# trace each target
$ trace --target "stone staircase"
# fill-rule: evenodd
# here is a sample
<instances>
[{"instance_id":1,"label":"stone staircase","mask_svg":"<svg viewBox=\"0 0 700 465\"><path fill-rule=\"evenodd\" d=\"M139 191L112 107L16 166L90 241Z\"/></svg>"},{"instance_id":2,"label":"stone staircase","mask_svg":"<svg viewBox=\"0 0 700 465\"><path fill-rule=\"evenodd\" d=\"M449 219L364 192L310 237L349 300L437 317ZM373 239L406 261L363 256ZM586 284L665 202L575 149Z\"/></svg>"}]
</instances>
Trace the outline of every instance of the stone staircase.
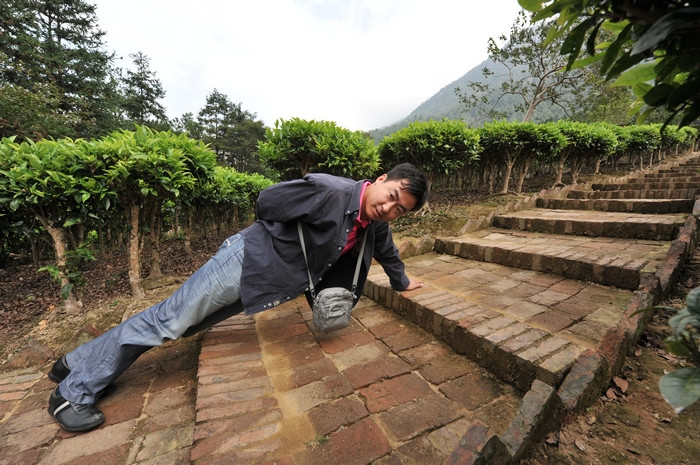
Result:
<instances>
[{"instance_id":1,"label":"stone staircase","mask_svg":"<svg viewBox=\"0 0 700 465\"><path fill-rule=\"evenodd\" d=\"M98 334L83 330L56 352L31 344L0 371L0 464L31 463L52 465L80 463L148 464L154 463L306 465L310 464L377 465L441 463L445 465L514 464L547 432L558 428L564 415L576 415L597 399L620 369L628 351L639 336L651 314L637 311L655 304L671 289L681 268L695 250L700 203L696 205L700 153L680 156L650 170L609 182L545 191L500 209L486 217L470 219L455 236L423 240L414 251L402 244L408 274L425 282L424 287L408 292L393 292L381 267L373 266L349 327L326 335L317 331L303 296L254 317L237 315L198 335L168 343L145 354L117 380L115 393L98 403L108 419L100 428L83 435L63 432L46 412L46 400L55 385L45 376L55 356Z\"/></svg>"},{"instance_id":2,"label":"stone staircase","mask_svg":"<svg viewBox=\"0 0 700 465\"><path fill-rule=\"evenodd\" d=\"M405 259L408 274L424 281L425 287L412 292L394 292L380 269L371 272L364 292L380 304L392 309L525 394L522 405L506 432L489 431L489 424L473 423L446 463L475 463L486 458L486 463L515 463L533 441L549 429L556 428L563 412L577 412L596 399L619 369L629 347L636 341L650 314L635 311L656 304L671 287L676 274L695 247L697 229L694 208L696 196L700 191L700 163L697 154L678 158L649 172L635 173L627 179L544 193L463 229L457 237L437 237L430 252Z\"/></svg>"}]
</instances>

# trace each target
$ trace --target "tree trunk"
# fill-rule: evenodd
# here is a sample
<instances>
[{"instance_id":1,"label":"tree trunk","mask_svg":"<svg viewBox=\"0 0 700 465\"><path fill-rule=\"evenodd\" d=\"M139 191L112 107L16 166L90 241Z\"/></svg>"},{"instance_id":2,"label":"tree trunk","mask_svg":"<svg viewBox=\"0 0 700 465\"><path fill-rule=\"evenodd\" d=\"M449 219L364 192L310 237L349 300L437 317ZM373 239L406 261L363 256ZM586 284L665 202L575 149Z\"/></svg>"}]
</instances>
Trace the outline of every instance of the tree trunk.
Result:
<instances>
[{"instance_id":1,"label":"tree trunk","mask_svg":"<svg viewBox=\"0 0 700 465\"><path fill-rule=\"evenodd\" d=\"M524 183L524 179L526 178L529 168L530 165L532 161L530 160L525 160L523 164L521 165L520 170L517 188L517 192L519 195L522 191L522 187Z\"/></svg>"},{"instance_id":2,"label":"tree trunk","mask_svg":"<svg viewBox=\"0 0 700 465\"><path fill-rule=\"evenodd\" d=\"M554 186L563 184L563 173L564 167L567 157L568 156L560 156L558 160L558 162L555 169L556 173L556 176Z\"/></svg>"},{"instance_id":3,"label":"tree trunk","mask_svg":"<svg viewBox=\"0 0 700 465\"><path fill-rule=\"evenodd\" d=\"M506 172L504 176L503 187L501 191L502 194L506 194L508 191L509 184L510 178L515 161L514 158L511 162L510 160L506 162Z\"/></svg>"},{"instance_id":4,"label":"tree trunk","mask_svg":"<svg viewBox=\"0 0 700 465\"><path fill-rule=\"evenodd\" d=\"M67 250L67 242L64 228L57 228L50 224L48 220L44 220L40 220L53 240L56 257L56 265L59 270L61 293L64 287L71 284L69 279L65 274L67 262L66 252ZM65 312L70 315L79 313L83 305L76 295L72 288L64 300Z\"/></svg>"},{"instance_id":5,"label":"tree trunk","mask_svg":"<svg viewBox=\"0 0 700 465\"><path fill-rule=\"evenodd\" d=\"M577 182L577 178L582 168L585 163L585 157L579 157L581 158L576 157L572 159L570 164L571 166L571 170L572 180L571 185L576 187Z\"/></svg>"},{"instance_id":6,"label":"tree trunk","mask_svg":"<svg viewBox=\"0 0 700 465\"><path fill-rule=\"evenodd\" d=\"M192 256L193 252L191 245L192 235L192 222L192 213L190 209L183 210L182 219L182 227L184 235L184 247L186 252L188 256Z\"/></svg>"},{"instance_id":7,"label":"tree trunk","mask_svg":"<svg viewBox=\"0 0 700 465\"><path fill-rule=\"evenodd\" d=\"M132 295L136 299L141 299L145 297L145 292L142 286L141 279L140 247L139 246L139 215L140 207L136 205L127 206L126 215L130 223L129 240L129 272L128 272Z\"/></svg>"},{"instance_id":8,"label":"tree trunk","mask_svg":"<svg viewBox=\"0 0 700 465\"><path fill-rule=\"evenodd\" d=\"M151 258L149 278L159 278L163 276L161 268L161 258L159 248L159 241L161 229L159 218L160 204L157 202L153 202L147 210L146 213L148 215L149 233L148 237L150 246Z\"/></svg>"},{"instance_id":9,"label":"tree trunk","mask_svg":"<svg viewBox=\"0 0 700 465\"><path fill-rule=\"evenodd\" d=\"M37 270L40 266L38 243L37 238L33 231L33 230L28 229L24 231L24 233L28 240L31 248L32 260L33 265Z\"/></svg>"},{"instance_id":10,"label":"tree trunk","mask_svg":"<svg viewBox=\"0 0 700 465\"><path fill-rule=\"evenodd\" d=\"M492 166L489 173L489 184L488 191L491 195L494 191L495 182L497 174L496 166Z\"/></svg>"}]
</instances>

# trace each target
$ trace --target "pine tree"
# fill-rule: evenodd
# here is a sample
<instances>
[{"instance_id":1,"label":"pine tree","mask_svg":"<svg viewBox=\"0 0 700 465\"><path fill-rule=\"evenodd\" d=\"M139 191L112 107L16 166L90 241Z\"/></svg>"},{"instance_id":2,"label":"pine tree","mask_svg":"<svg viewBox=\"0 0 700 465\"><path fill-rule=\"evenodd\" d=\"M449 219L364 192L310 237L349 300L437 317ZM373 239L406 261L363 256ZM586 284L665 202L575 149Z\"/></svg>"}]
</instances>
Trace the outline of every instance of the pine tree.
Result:
<instances>
[{"instance_id":1,"label":"pine tree","mask_svg":"<svg viewBox=\"0 0 700 465\"><path fill-rule=\"evenodd\" d=\"M122 106L126 119L133 123L141 125L159 126L168 125L165 107L157 101L165 97L165 92L161 83L156 77L154 72L150 70L150 59L140 51L129 55L132 59L135 69L126 71L126 75L123 81L124 98Z\"/></svg>"},{"instance_id":2,"label":"pine tree","mask_svg":"<svg viewBox=\"0 0 700 465\"><path fill-rule=\"evenodd\" d=\"M205 107L200 110L197 119L201 129L201 139L211 146L221 164L234 167L239 171L255 172L260 171L261 167L257 157L257 141L263 138L265 132L263 123L255 120L256 115L242 109L241 103L234 103L224 94L215 89L207 97Z\"/></svg>"},{"instance_id":3,"label":"pine tree","mask_svg":"<svg viewBox=\"0 0 700 465\"><path fill-rule=\"evenodd\" d=\"M107 51L103 42L104 32L98 29L95 6L81 0L7 0L0 12L0 47L2 68L0 72L0 85L16 98L2 102L13 111L6 114L14 118L22 115L22 105L34 102L43 108L33 108L35 114L52 114L57 116L53 122L47 121L45 125L40 124L30 131L37 137L95 137L118 127L116 107L118 97L112 72L113 54ZM2 130L26 128L26 124L19 120L10 121L7 117Z\"/></svg>"}]
</instances>

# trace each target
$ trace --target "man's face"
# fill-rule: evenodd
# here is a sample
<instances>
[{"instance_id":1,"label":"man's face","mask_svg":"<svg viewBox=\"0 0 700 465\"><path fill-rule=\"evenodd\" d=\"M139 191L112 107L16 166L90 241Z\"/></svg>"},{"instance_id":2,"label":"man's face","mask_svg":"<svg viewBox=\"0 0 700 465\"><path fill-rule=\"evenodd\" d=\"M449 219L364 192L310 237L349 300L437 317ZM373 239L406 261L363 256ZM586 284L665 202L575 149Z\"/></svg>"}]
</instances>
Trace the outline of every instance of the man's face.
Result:
<instances>
[{"instance_id":1,"label":"man's face","mask_svg":"<svg viewBox=\"0 0 700 465\"><path fill-rule=\"evenodd\" d=\"M386 174L383 174L372 184L367 187L363 195L361 208L362 212L362 218L377 221L382 221L389 222L401 216L409 211L416 205L417 199L410 193L401 187L406 184L404 180L386 180Z\"/></svg>"}]
</instances>

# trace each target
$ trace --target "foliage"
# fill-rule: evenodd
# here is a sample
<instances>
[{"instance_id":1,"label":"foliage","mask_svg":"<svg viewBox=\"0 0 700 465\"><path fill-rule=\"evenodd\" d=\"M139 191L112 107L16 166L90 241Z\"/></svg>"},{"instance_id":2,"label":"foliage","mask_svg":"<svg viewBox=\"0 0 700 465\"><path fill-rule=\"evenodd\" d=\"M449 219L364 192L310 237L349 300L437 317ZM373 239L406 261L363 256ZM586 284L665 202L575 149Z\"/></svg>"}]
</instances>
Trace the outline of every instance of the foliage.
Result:
<instances>
[{"instance_id":1,"label":"foliage","mask_svg":"<svg viewBox=\"0 0 700 465\"><path fill-rule=\"evenodd\" d=\"M149 65L149 58L140 51L134 54L130 54L135 69L128 69L122 83L124 96L121 106L128 121L139 125L159 123L167 127L167 118L164 106L157 101L165 97L165 92L161 83L155 76L155 72L151 71Z\"/></svg>"},{"instance_id":2,"label":"foliage","mask_svg":"<svg viewBox=\"0 0 700 465\"><path fill-rule=\"evenodd\" d=\"M216 215L224 216L226 210L230 210L234 205L244 211L240 212L246 217L250 216L254 211L254 206L260 191L272 185L272 181L259 174L241 173L230 167L217 166L206 183L202 185L202 190L198 197L197 201L207 205L207 211Z\"/></svg>"},{"instance_id":3,"label":"foliage","mask_svg":"<svg viewBox=\"0 0 700 465\"><path fill-rule=\"evenodd\" d=\"M411 162L425 173L428 179L429 187L435 181L436 177L456 172L465 167L476 166L478 161L479 145L479 136L476 130L469 128L464 122L451 120L415 122L383 139L378 146L378 150L384 170L388 171L392 166L405 162Z\"/></svg>"},{"instance_id":4,"label":"foliage","mask_svg":"<svg viewBox=\"0 0 700 465\"><path fill-rule=\"evenodd\" d=\"M293 118L289 120L277 120L274 128L266 128L265 139L258 144L258 151L262 162L280 173L281 178L287 180L301 177L310 172L322 172L352 178L361 178L370 177L376 173L379 165L379 160L374 142L359 131L351 131L338 126L334 122L307 120Z\"/></svg>"},{"instance_id":5,"label":"foliage","mask_svg":"<svg viewBox=\"0 0 700 465\"><path fill-rule=\"evenodd\" d=\"M61 298L64 300L68 299L76 286L82 286L86 284L82 272L82 263L95 260L93 253L88 247L82 246L74 250L70 250L66 252L66 264L65 271L54 265L49 265L39 268L38 271L47 271L51 276L55 282L61 286L60 291ZM64 277L68 280L64 282Z\"/></svg>"},{"instance_id":6,"label":"foliage","mask_svg":"<svg viewBox=\"0 0 700 465\"><path fill-rule=\"evenodd\" d=\"M102 134L117 125L117 94L112 75L113 54L107 52L102 41L105 34L96 27L95 6L80 0L59 1L55 0L7 0L3 5L1 17L0 49L5 55L1 58L0 87L3 91L2 136L19 135L21 139L52 137L86 137Z\"/></svg>"},{"instance_id":7,"label":"foliage","mask_svg":"<svg viewBox=\"0 0 700 465\"><path fill-rule=\"evenodd\" d=\"M161 201L170 196L178 197L180 189L191 187L198 173L205 176L214 163L214 158L201 141L190 140L186 135L176 135L170 132L157 132L145 126L137 126L135 131L122 130L113 132L99 141L100 150L107 161L105 176L108 182L120 196L129 203L141 204L150 197L158 197Z\"/></svg>"},{"instance_id":8,"label":"foliage","mask_svg":"<svg viewBox=\"0 0 700 465\"><path fill-rule=\"evenodd\" d=\"M60 281L62 297L72 303L78 300L73 293L73 286L80 283L79 259L83 255L78 253L85 241L85 226L98 217L95 213L100 207L109 208L110 194L100 174L102 161L85 149L87 142L83 140L62 139L57 141L45 140L37 142L27 141L17 144L11 139L3 139L0 162L0 201L6 204L10 211L20 213L16 218L28 222L30 215L36 217L52 238L57 262L52 269L56 278ZM23 228L30 229L32 225L26 224Z\"/></svg>"},{"instance_id":9,"label":"foliage","mask_svg":"<svg viewBox=\"0 0 700 465\"><path fill-rule=\"evenodd\" d=\"M517 191L521 191L524 178L531 163L537 160L546 163L558 154L566 141L557 128L550 124L542 124L496 121L484 125L479 131L482 150L480 158L482 171L489 174L491 178L489 190L492 192L494 179L497 173L501 168L505 167L505 171L501 193L508 192L511 172L516 163L520 164L520 176Z\"/></svg>"},{"instance_id":10,"label":"foliage","mask_svg":"<svg viewBox=\"0 0 700 465\"><path fill-rule=\"evenodd\" d=\"M567 69L573 69L596 61L600 62L600 72L608 80L616 79L618 85L631 86L639 100L635 108L641 122L655 107L664 107L670 114L665 123L669 123L679 116L681 126L690 124L700 116L700 31L697 25L700 18L700 1L613 0L604 2L591 2L584 0L518 0L522 7L535 13L534 21L547 21L554 16L558 18L549 31L549 41L561 41L561 52L568 56ZM597 45L597 37L604 28L615 32L614 40ZM589 57L578 60L584 47Z\"/></svg>"},{"instance_id":11,"label":"foliage","mask_svg":"<svg viewBox=\"0 0 700 465\"><path fill-rule=\"evenodd\" d=\"M572 117L579 105L582 95L589 93L591 89L585 86L587 70L579 69L561 72L567 60L558 53L559 43L548 43L545 39L550 24L546 23L531 25L527 15L522 11L512 25L509 37L502 35L499 41L506 42L504 46L499 46L493 38L489 39L488 52L491 60L503 66L506 71L506 76L499 89L493 87L486 80L495 73L491 68L483 68L484 81L473 81L468 84L471 92L463 92L458 87L457 92L460 99L467 108L479 107L484 109L492 119L512 119L513 112L506 113L499 109L499 105L506 96L515 96L518 101L515 107L515 112L522 115L522 122L531 121L537 107L546 102L562 109L564 113Z\"/></svg>"},{"instance_id":12,"label":"foliage","mask_svg":"<svg viewBox=\"0 0 700 465\"><path fill-rule=\"evenodd\" d=\"M61 101L61 95L60 90L55 84L39 79L35 83L28 87L0 78L0 137L7 137L16 136L19 140L47 138L50 134L56 137L70 134L75 123L74 116L57 111ZM20 65L13 67L7 54L0 50L0 76L8 74L13 70L28 75L34 75L32 71L22 71Z\"/></svg>"},{"instance_id":13,"label":"foliage","mask_svg":"<svg viewBox=\"0 0 700 465\"><path fill-rule=\"evenodd\" d=\"M261 169L256 152L258 140L262 139L264 134L264 126L262 122L257 120L255 114L242 109L242 103L234 103L224 94L215 89L207 96L205 106L200 110L196 121L194 121L191 114L185 114L178 123L181 128L190 132L192 137L200 138L212 148L221 164L233 167L240 171L248 171L255 172Z\"/></svg>"},{"instance_id":14,"label":"foliage","mask_svg":"<svg viewBox=\"0 0 700 465\"><path fill-rule=\"evenodd\" d=\"M630 153L635 154L649 154L658 149L661 141L660 127L653 125L633 125L626 128L629 136L627 143L627 148Z\"/></svg>"},{"instance_id":15,"label":"foliage","mask_svg":"<svg viewBox=\"0 0 700 465\"><path fill-rule=\"evenodd\" d=\"M565 152L565 157L568 161L572 174L572 184L576 184L578 174L583 166L588 162L607 158L615 153L617 142L616 134L605 125L599 124L587 124L576 122L563 120L556 123L558 128L566 138L566 143L562 151Z\"/></svg>"}]
</instances>

